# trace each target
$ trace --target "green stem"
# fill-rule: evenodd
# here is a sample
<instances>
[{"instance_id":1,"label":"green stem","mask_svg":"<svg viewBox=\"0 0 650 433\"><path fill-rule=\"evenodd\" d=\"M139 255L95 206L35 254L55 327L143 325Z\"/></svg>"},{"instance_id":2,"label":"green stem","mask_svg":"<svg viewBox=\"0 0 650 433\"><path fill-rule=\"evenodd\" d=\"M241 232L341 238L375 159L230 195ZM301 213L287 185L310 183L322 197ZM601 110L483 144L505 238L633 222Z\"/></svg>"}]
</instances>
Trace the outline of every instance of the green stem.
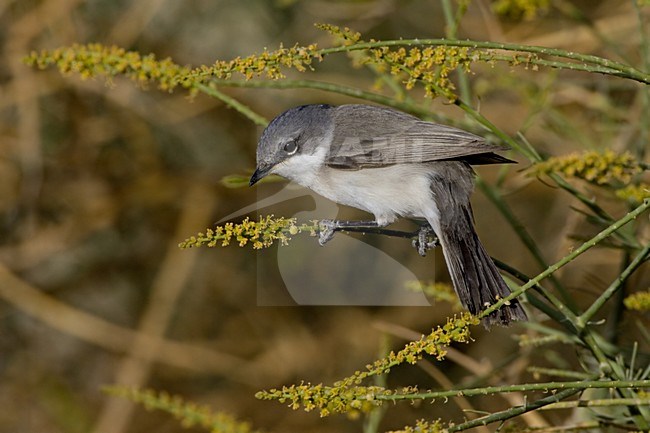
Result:
<instances>
[{"instance_id":1,"label":"green stem","mask_svg":"<svg viewBox=\"0 0 650 433\"><path fill-rule=\"evenodd\" d=\"M475 49L489 49L520 52L563 58L596 65L593 67L584 66L581 70L611 74L648 84L650 84L650 74L644 72L625 64L596 56L545 47L515 44L467 40L429 39L409 39L407 40L392 40L386 41L364 42L343 46L333 47L319 50L318 54L323 56L336 53L385 47L414 46L450 46L467 47ZM541 59L537 59L555 64L547 64L553 67L574 68L576 64L572 63L553 62ZM533 63L529 57L524 59L529 63Z\"/></svg>"},{"instance_id":2,"label":"green stem","mask_svg":"<svg viewBox=\"0 0 650 433\"><path fill-rule=\"evenodd\" d=\"M462 100L458 99L455 102L456 105L472 117L477 122L482 125L504 142L524 156L532 162L538 162L542 160L541 156L533 150L523 146L507 134L497 127L484 116Z\"/></svg>"},{"instance_id":3,"label":"green stem","mask_svg":"<svg viewBox=\"0 0 650 433\"><path fill-rule=\"evenodd\" d=\"M467 397L516 392L541 391L548 392L555 390L562 390L573 389L577 390L611 388L650 388L650 380L591 380L587 381L547 382L499 386L493 386L477 388L415 393L409 393L379 394L374 396L375 399L392 401L434 399L461 396Z\"/></svg>"},{"instance_id":4,"label":"green stem","mask_svg":"<svg viewBox=\"0 0 650 433\"><path fill-rule=\"evenodd\" d=\"M569 370L555 369L539 367L532 366L527 368L527 371L536 374L542 374L552 376L572 378L579 379L587 380L592 376L588 374Z\"/></svg>"},{"instance_id":5,"label":"green stem","mask_svg":"<svg viewBox=\"0 0 650 433\"><path fill-rule=\"evenodd\" d=\"M457 33L458 23L455 19L450 0L442 0L441 3L446 24L445 34L448 39L453 40L457 39Z\"/></svg>"},{"instance_id":6,"label":"green stem","mask_svg":"<svg viewBox=\"0 0 650 433\"><path fill-rule=\"evenodd\" d=\"M212 78L210 83L221 87L256 88L283 89L292 88L302 88L318 90L340 94L369 101L399 109L429 119L434 118L438 120L449 121L438 115L434 115L429 109L413 103L402 101L397 101L390 97L375 93L365 91L354 87L312 80L293 80L271 81L263 81L229 80Z\"/></svg>"},{"instance_id":7,"label":"green stem","mask_svg":"<svg viewBox=\"0 0 650 433\"><path fill-rule=\"evenodd\" d=\"M646 87L639 90L642 101L642 112L639 125L640 133L637 139L637 155L640 161L643 159L647 150L648 139L650 139L650 88ZM637 16L638 24L638 30L640 37L640 45L641 63L643 68L646 72L650 72L650 36L647 24L639 2L636 0L631 0Z\"/></svg>"},{"instance_id":8,"label":"green stem","mask_svg":"<svg viewBox=\"0 0 650 433\"><path fill-rule=\"evenodd\" d=\"M541 156L533 149L522 145L493 124L481 114L463 101L458 98L454 103L471 116L476 121L488 129L512 148L516 150L529 159L533 163L538 162L542 160ZM608 223L614 222L614 219L591 198L584 195L560 176L554 173L547 175L561 188L568 192L576 198L596 215ZM623 241L626 245L630 246L634 245L634 241L624 234L617 233L617 237Z\"/></svg>"},{"instance_id":9,"label":"green stem","mask_svg":"<svg viewBox=\"0 0 650 433\"><path fill-rule=\"evenodd\" d=\"M626 296L626 291L627 281L625 281L617 292L611 309L607 319L606 327L603 331L604 338L612 344L617 345L619 342L619 331L621 323L625 310L624 300ZM630 264L631 258L631 250L625 249L622 255L621 262L619 266L619 276Z\"/></svg>"},{"instance_id":10,"label":"green stem","mask_svg":"<svg viewBox=\"0 0 650 433\"><path fill-rule=\"evenodd\" d=\"M452 7L451 0L442 0L442 6L446 24L446 37L451 40L456 40L458 35L458 27L463 16L467 9L467 5L463 3L459 3L455 15ZM462 68L457 68L456 73L458 78L458 82L461 98L468 101L471 100L469 81L465 72Z\"/></svg>"},{"instance_id":11,"label":"green stem","mask_svg":"<svg viewBox=\"0 0 650 433\"><path fill-rule=\"evenodd\" d=\"M527 68L532 65L547 67L557 69L564 69L583 72L597 73L625 78L630 78L627 74L616 69L606 67L598 65L590 65L557 61L544 59L532 59L524 55L511 57L507 56L490 54L489 59L492 60L507 62L518 62L515 64L523 65Z\"/></svg>"},{"instance_id":12,"label":"green stem","mask_svg":"<svg viewBox=\"0 0 650 433\"><path fill-rule=\"evenodd\" d=\"M497 302L482 312L479 316L479 318L485 317L500 308L506 303L524 293L544 279L554 273L559 269L572 261L583 253L591 248L617 231L623 226L631 221L650 208L650 199L646 199L642 204L611 225L568 255L549 267L547 269L503 299Z\"/></svg>"},{"instance_id":13,"label":"green stem","mask_svg":"<svg viewBox=\"0 0 650 433\"><path fill-rule=\"evenodd\" d=\"M549 267L536 243L525 227L514 214L497 190L483 181L481 177L477 177L476 184L485 195L500 212L502 216L506 219L521 241L531 253L536 261L543 269ZM574 301L568 292L552 274L549 278L552 283L560 294L562 298L569 308L575 311L576 306Z\"/></svg>"},{"instance_id":14,"label":"green stem","mask_svg":"<svg viewBox=\"0 0 650 433\"><path fill-rule=\"evenodd\" d=\"M614 360L607 357L603 352L597 340L597 336L592 329L586 328L582 339L598 361L600 369L609 375L620 379L626 377L626 373L623 366ZM644 431L650 430L650 410L645 407L636 407L637 413L633 413L633 418L636 426ZM620 394L625 398L638 398L633 389L619 389Z\"/></svg>"},{"instance_id":15,"label":"green stem","mask_svg":"<svg viewBox=\"0 0 650 433\"><path fill-rule=\"evenodd\" d=\"M584 400L580 400L554 403L545 407L544 410L548 410L565 409L581 407L600 407L623 406L650 406L650 399L638 398L619 398L617 399L604 399Z\"/></svg>"},{"instance_id":16,"label":"green stem","mask_svg":"<svg viewBox=\"0 0 650 433\"><path fill-rule=\"evenodd\" d=\"M248 118L254 123L263 127L267 125L269 121L262 116L253 111L252 109L239 101L221 92L215 88L204 84L197 83L193 85L194 88L206 94L217 98L229 106L233 108Z\"/></svg>"},{"instance_id":17,"label":"green stem","mask_svg":"<svg viewBox=\"0 0 650 433\"><path fill-rule=\"evenodd\" d=\"M566 389L555 394L538 400L531 403L526 403L522 405L513 407L509 409L486 416L457 425L451 426L446 430L450 433L466 430L475 427L483 425L487 425L494 422L503 421L513 418L527 412L529 412L560 401L581 391L578 389Z\"/></svg>"},{"instance_id":18,"label":"green stem","mask_svg":"<svg viewBox=\"0 0 650 433\"><path fill-rule=\"evenodd\" d=\"M630 276L647 258L650 253L650 243L648 243L629 265L605 291L591 305L582 315L578 317L578 329L580 330L584 329L589 322L600 309L623 285Z\"/></svg>"}]
</instances>

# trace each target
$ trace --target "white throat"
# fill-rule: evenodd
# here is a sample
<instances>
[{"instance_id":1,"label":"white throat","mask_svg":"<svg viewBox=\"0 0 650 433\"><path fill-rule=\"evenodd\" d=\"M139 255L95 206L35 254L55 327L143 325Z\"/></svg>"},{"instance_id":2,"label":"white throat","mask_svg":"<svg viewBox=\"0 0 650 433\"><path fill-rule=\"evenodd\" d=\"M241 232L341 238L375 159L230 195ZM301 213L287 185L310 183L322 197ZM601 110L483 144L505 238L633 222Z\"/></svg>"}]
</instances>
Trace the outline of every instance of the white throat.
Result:
<instances>
[{"instance_id":1,"label":"white throat","mask_svg":"<svg viewBox=\"0 0 650 433\"><path fill-rule=\"evenodd\" d=\"M308 188L313 188L316 183L319 173L324 166L328 150L326 146L318 146L314 154L301 154L295 155L278 164L272 169L272 173L279 175L294 181Z\"/></svg>"}]
</instances>

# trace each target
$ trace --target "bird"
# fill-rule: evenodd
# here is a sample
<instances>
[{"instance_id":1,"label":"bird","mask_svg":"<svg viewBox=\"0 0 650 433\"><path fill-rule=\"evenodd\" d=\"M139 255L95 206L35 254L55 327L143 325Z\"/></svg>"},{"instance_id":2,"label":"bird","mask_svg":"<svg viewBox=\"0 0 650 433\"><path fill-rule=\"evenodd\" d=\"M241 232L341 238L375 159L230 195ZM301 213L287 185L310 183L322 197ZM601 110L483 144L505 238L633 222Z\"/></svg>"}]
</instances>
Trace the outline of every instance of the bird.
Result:
<instances>
[{"instance_id":1,"label":"bird","mask_svg":"<svg viewBox=\"0 0 650 433\"><path fill-rule=\"evenodd\" d=\"M338 231L353 227L384 227L402 218L425 221L416 243L421 255L439 242L456 293L462 305L476 316L511 292L477 235L470 198L473 191L475 174L471 165L514 163L498 153L507 150L507 146L487 142L484 138L458 128L421 120L414 116L388 107L360 104L331 105L327 104L309 104L291 108L274 118L261 134L256 151L257 167L250 180L251 186L269 174L275 174L295 182L339 204L350 206L372 214L375 219L370 221L322 220L319 242L323 245ZM520 302L515 297L482 319L486 327L527 320L527 316ZM435 234L438 242L424 242L431 231Z\"/></svg>"}]
</instances>

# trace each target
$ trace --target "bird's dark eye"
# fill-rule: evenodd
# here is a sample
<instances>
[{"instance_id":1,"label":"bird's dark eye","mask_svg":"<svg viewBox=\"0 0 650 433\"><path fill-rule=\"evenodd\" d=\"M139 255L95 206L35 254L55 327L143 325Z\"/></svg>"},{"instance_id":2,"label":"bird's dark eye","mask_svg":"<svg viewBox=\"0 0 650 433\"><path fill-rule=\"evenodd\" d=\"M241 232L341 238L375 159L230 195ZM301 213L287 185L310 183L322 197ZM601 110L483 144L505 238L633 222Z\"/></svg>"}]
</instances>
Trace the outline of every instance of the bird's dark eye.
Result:
<instances>
[{"instance_id":1,"label":"bird's dark eye","mask_svg":"<svg viewBox=\"0 0 650 433\"><path fill-rule=\"evenodd\" d=\"M297 152L298 148L298 144L295 140L291 140L284 144L283 148L284 152L288 154L288 155L292 155Z\"/></svg>"}]
</instances>

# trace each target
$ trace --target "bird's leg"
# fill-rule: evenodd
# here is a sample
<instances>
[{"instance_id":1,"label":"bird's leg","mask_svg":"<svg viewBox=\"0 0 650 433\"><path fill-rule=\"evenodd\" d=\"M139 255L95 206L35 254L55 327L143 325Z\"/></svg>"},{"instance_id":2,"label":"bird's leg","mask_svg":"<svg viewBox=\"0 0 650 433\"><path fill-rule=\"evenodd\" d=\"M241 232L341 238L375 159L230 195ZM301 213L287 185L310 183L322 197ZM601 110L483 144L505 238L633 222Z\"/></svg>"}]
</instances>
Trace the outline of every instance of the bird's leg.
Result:
<instances>
[{"instance_id":1,"label":"bird's leg","mask_svg":"<svg viewBox=\"0 0 650 433\"><path fill-rule=\"evenodd\" d=\"M417 233L417 238L412 241L413 248L416 248L420 256L424 257L429 249L432 249L439 245L439 241L432 227L427 223L426 223L421 226Z\"/></svg>"},{"instance_id":2,"label":"bird's leg","mask_svg":"<svg viewBox=\"0 0 650 433\"><path fill-rule=\"evenodd\" d=\"M348 221L324 219L319 221L319 244L322 246L333 238L336 231L340 231L351 230L358 231L365 228L376 228L381 226L375 221Z\"/></svg>"},{"instance_id":3,"label":"bird's leg","mask_svg":"<svg viewBox=\"0 0 650 433\"><path fill-rule=\"evenodd\" d=\"M386 229L375 221L349 221L324 219L319 221L319 244L323 246L334 237L335 232L342 231L378 234L403 238L411 238L413 247L416 248L419 254L424 257L427 251L434 248L440 244L434 231L428 223L422 224L416 232L406 232Z\"/></svg>"}]
</instances>

